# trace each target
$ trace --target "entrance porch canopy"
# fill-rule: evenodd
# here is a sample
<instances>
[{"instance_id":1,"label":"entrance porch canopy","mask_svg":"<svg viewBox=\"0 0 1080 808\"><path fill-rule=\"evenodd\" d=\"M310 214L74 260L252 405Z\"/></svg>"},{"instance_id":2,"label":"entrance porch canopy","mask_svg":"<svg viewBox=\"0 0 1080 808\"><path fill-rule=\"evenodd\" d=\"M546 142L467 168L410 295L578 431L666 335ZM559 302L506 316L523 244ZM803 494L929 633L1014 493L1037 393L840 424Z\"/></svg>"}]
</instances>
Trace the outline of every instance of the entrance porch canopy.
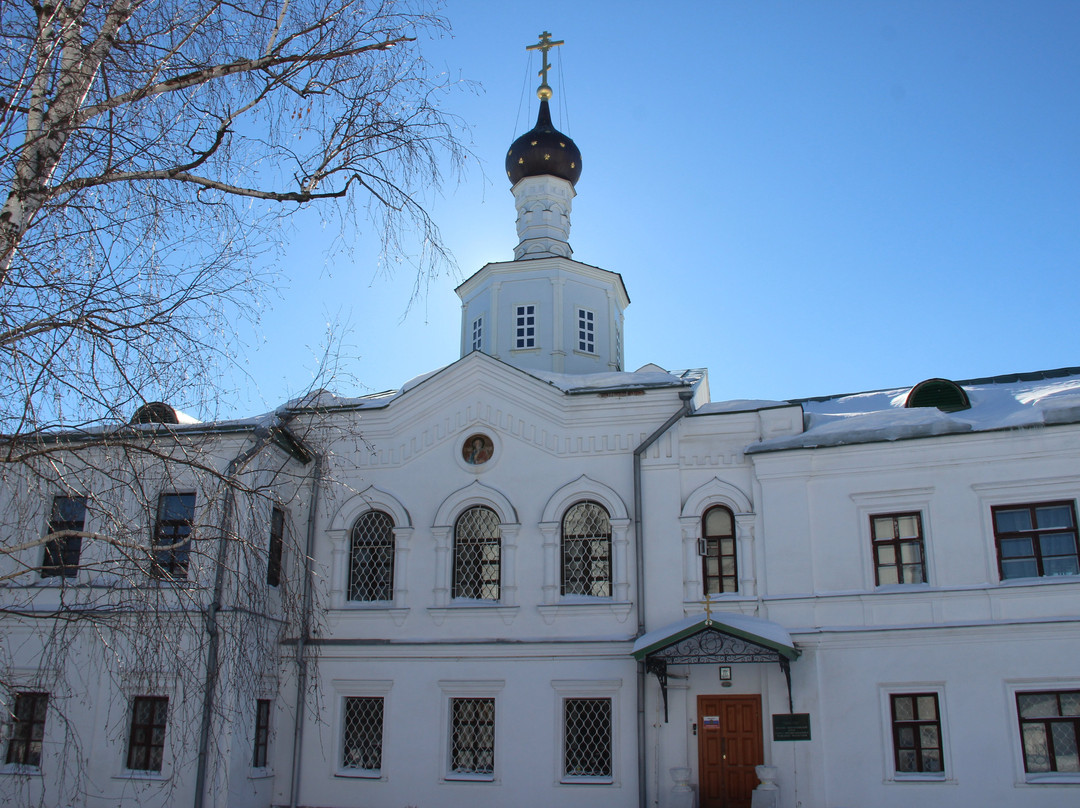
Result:
<instances>
[{"instance_id":1,"label":"entrance porch canopy","mask_svg":"<svg viewBox=\"0 0 1080 808\"><path fill-rule=\"evenodd\" d=\"M793 711L791 692L790 662L800 655L787 631L777 623L760 618L734 613L713 614L710 610L703 614L689 616L661 628L648 632L637 639L632 652L636 660L645 662L646 670L655 674L660 685L667 719L667 665L672 664L697 664L778 662L786 677L789 699L789 710Z\"/></svg>"}]
</instances>

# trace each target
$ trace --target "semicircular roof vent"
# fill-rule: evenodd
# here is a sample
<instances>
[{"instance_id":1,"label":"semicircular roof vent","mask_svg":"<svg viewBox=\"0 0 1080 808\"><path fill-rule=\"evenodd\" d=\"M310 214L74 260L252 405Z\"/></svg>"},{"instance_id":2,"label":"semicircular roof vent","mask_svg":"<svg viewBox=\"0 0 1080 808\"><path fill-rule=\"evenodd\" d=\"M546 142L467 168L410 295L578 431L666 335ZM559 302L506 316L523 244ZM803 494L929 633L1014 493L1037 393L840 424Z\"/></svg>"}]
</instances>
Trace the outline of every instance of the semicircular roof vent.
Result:
<instances>
[{"instance_id":1,"label":"semicircular roof vent","mask_svg":"<svg viewBox=\"0 0 1080 808\"><path fill-rule=\"evenodd\" d=\"M130 424L179 424L179 419L174 408L163 402L148 402L138 408L132 417Z\"/></svg>"},{"instance_id":2,"label":"semicircular roof vent","mask_svg":"<svg viewBox=\"0 0 1080 808\"><path fill-rule=\"evenodd\" d=\"M935 407L944 412L954 412L968 409L971 405L967 394L959 385L952 381L940 378L932 378L919 383L912 388L905 402L905 408L926 407Z\"/></svg>"}]
</instances>

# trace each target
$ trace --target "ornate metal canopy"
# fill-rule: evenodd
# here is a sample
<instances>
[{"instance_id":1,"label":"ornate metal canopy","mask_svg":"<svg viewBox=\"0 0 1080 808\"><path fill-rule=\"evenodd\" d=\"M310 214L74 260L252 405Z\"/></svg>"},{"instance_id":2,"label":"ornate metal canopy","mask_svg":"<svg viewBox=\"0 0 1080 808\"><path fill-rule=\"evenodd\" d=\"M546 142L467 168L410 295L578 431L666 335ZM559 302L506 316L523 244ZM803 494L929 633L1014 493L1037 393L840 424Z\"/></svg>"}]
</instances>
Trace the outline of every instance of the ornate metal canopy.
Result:
<instances>
[{"instance_id":1,"label":"ornate metal canopy","mask_svg":"<svg viewBox=\"0 0 1080 808\"><path fill-rule=\"evenodd\" d=\"M762 663L778 663L786 677L789 699L789 710L793 710L791 690L790 661L798 657L799 653L785 631L775 623L742 615L713 615L708 613L700 619L687 618L664 629L646 634L635 643L634 657L645 663L646 671L656 675L661 688L665 711L665 723L668 719L667 667L673 664Z\"/></svg>"}]
</instances>

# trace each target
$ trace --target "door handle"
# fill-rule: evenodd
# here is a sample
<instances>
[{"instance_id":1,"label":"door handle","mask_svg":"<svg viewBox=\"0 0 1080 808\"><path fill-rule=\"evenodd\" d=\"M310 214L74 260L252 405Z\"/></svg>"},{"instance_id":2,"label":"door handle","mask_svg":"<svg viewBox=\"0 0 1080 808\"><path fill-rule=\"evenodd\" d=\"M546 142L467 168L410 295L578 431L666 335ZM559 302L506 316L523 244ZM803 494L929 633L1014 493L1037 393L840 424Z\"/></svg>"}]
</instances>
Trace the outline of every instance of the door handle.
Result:
<instances>
[{"instance_id":1,"label":"door handle","mask_svg":"<svg viewBox=\"0 0 1080 808\"><path fill-rule=\"evenodd\" d=\"M727 746L726 739L721 739L721 746L722 760L726 760L727 756L726 749Z\"/></svg>"}]
</instances>

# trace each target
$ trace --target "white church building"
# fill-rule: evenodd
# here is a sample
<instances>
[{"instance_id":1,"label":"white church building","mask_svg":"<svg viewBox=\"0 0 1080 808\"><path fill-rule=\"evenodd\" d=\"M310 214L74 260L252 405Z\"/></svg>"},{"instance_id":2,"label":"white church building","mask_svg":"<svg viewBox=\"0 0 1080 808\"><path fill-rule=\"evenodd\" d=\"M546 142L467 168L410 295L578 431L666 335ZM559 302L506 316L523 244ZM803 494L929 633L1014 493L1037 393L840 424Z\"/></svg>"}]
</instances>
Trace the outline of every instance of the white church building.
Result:
<instances>
[{"instance_id":1,"label":"white church building","mask_svg":"<svg viewBox=\"0 0 1080 808\"><path fill-rule=\"evenodd\" d=\"M536 126L512 143L506 158L520 238L512 261L487 264L461 284L461 359L388 394L351 398L321 391L261 419L190 425L164 405L150 405L130 430L139 440L210 445L217 477L201 466L165 476L148 463L136 470L158 507L148 516L128 499L101 497L102 463L69 461L82 489L4 484L4 508L21 507L24 549L0 561L4 721L0 805L372 808L633 808L1060 807L1080 804L1080 552L1080 367L963 381L933 379L894 389L810 400L713 402L706 371L623 367L626 288L619 273L572 259L570 209L583 163L575 142L552 126L545 83ZM82 623L59 651L53 643L65 610L120 608L167 634L174 614L194 613L167 641L187 674L151 670L104 631ZM100 537L123 523L127 541L150 548L151 570ZM253 549L220 573L230 517ZM222 505L221 481L239 480L265 497ZM300 605L299 620L280 628L276 615L288 586ZM156 592L152 603L130 594L141 579ZM121 587L110 564L128 570Z\"/></svg>"}]
</instances>

